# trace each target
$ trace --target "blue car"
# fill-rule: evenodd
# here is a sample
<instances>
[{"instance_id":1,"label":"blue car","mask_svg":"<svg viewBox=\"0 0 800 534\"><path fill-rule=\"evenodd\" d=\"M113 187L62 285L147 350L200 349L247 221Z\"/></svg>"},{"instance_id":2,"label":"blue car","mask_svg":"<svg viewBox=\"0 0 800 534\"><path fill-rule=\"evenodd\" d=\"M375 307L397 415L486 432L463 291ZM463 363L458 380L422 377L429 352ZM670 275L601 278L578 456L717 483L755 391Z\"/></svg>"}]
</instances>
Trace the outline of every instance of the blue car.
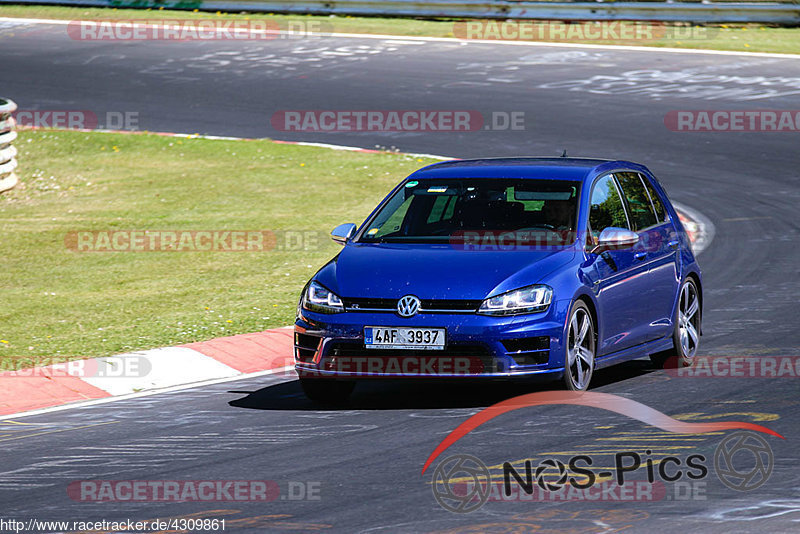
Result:
<instances>
[{"instance_id":1,"label":"blue car","mask_svg":"<svg viewBox=\"0 0 800 534\"><path fill-rule=\"evenodd\" d=\"M587 390L595 369L646 355L661 365L670 357L678 365L689 365L698 348L702 313L702 276L683 227L662 186L646 167L632 162L561 157L455 160L419 169L392 190L360 227L346 223L333 230L332 239L344 246L341 252L315 274L302 291L295 326L295 366L306 395L317 402L344 402L358 380L382 378L542 378L561 381L568 390Z\"/></svg>"}]
</instances>

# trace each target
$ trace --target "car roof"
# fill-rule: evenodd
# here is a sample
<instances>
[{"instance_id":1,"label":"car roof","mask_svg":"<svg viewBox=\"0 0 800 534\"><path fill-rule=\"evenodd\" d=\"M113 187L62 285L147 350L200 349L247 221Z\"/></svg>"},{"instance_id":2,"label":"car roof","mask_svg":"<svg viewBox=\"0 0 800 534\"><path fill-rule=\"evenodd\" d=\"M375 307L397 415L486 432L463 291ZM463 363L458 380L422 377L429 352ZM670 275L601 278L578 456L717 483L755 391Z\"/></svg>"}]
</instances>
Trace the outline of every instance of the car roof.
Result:
<instances>
[{"instance_id":1,"label":"car roof","mask_svg":"<svg viewBox=\"0 0 800 534\"><path fill-rule=\"evenodd\" d=\"M566 157L514 157L512 158L489 158L446 161L427 166L413 173L409 178L418 179L457 178L526 178L582 181L599 173L626 168L640 170L641 166L630 162L610 159Z\"/></svg>"}]
</instances>

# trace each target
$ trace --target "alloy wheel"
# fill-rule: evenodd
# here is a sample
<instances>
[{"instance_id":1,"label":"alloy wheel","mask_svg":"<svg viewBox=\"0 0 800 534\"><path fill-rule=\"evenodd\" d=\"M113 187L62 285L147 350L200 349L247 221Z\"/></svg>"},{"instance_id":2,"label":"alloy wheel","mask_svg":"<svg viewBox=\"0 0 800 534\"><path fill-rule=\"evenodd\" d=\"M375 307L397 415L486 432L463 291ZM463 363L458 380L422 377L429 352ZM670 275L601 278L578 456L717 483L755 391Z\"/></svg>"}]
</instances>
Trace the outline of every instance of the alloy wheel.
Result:
<instances>
[{"instance_id":1,"label":"alloy wheel","mask_svg":"<svg viewBox=\"0 0 800 534\"><path fill-rule=\"evenodd\" d=\"M698 330L699 320L699 300L695 284L691 281L687 281L683 286L681 290L679 309L679 339L682 353L685 358L692 358L696 354L699 343L699 334Z\"/></svg>"},{"instance_id":2,"label":"alloy wheel","mask_svg":"<svg viewBox=\"0 0 800 534\"><path fill-rule=\"evenodd\" d=\"M595 347L594 330L591 317L586 308L582 305L575 308L570 319L568 334L567 365L567 370L572 389L579 390L587 390L594 368Z\"/></svg>"}]
</instances>

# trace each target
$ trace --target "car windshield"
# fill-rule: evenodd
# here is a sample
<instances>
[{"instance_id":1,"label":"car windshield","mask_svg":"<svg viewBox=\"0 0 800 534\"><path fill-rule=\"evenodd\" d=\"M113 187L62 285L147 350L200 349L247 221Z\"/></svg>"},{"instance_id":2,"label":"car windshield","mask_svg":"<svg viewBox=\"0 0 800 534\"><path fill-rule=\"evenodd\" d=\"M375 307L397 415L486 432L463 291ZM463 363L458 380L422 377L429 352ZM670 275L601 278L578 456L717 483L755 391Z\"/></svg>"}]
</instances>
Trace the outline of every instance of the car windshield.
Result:
<instances>
[{"instance_id":1,"label":"car windshield","mask_svg":"<svg viewBox=\"0 0 800 534\"><path fill-rule=\"evenodd\" d=\"M521 232L548 234L551 245L554 237L564 245L575 235L577 204L580 182L543 179L516 179L492 178L481 179L409 180L382 206L359 237L359 242L418 242L423 243L452 242L469 234Z\"/></svg>"}]
</instances>

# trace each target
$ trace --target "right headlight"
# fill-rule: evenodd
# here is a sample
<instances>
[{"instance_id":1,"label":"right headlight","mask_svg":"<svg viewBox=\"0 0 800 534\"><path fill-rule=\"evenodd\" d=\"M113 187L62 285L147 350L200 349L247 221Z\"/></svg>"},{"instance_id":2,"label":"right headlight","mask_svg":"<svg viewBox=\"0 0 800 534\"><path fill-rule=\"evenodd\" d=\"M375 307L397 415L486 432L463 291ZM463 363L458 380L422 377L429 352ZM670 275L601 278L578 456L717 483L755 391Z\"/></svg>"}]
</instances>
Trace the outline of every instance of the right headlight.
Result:
<instances>
[{"instance_id":1,"label":"right headlight","mask_svg":"<svg viewBox=\"0 0 800 534\"><path fill-rule=\"evenodd\" d=\"M342 301L337 295L315 281L312 281L307 287L301 300L301 305L303 309L314 312L328 314L343 312L344 308Z\"/></svg>"},{"instance_id":2,"label":"right headlight","mask_svg":"<svg viewBox=\"0 0 800 534\"><path fill-rule=\"evenodd\" d=\"M543 312L548 308L552 300L553 291L551 287L544 285L532 285L485 299L479 308L477 313L487 315L503 316Z\"/></svg>"}]
</instances>

